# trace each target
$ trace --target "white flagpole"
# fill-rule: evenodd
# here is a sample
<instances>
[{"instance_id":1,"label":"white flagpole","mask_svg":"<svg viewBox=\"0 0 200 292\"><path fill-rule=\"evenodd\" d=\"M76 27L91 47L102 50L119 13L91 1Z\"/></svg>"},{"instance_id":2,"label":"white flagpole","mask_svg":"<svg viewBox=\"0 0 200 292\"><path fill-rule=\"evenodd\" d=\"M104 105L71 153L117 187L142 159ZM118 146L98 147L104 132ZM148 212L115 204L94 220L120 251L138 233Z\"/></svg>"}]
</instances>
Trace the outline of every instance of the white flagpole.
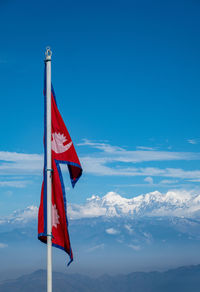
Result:
<instances>
[{"instance_id":1,"label":"white flagpole","mask_svg":"<svg viewBox=\"0 0 200 292\"><path fill-rule=\"evenodd\" d=\"M51 238L52 232L51 212L52 200L52 195L51 186L52 188L51 179L52 170L51 159L51 57L52 53L50 49L51 48L47 48L45 53L46 57L45 59L46 65L46 126L45 124L46 130L46 144L47 166L46 172L47 178L47 292L52 292L52 236Z\"/></svg>"}]
</instances>

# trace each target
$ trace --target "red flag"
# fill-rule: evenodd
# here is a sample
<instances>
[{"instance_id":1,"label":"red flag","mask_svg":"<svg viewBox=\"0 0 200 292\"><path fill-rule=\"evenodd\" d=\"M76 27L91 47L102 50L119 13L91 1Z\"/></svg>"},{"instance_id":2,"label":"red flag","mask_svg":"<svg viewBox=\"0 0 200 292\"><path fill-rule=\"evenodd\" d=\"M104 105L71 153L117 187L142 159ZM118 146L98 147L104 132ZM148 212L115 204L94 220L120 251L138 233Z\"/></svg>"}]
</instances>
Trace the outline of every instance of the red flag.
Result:
<instances>
[{"instance_id":1,"label":"red flag","mask_svg":"<svg viewBox=\"0 0 200 292\"><path fill-rule=\"evenodd\" d=\"M68 230L68 225L66 209L66 201L64 184L60 166L60 164L67 164L69 171L72 184L73 187L80 177L82 173L82 168L74 147L73 143L57 107L53 87L52 90L51 97L52 139L51 143L52 153L52 245L65 251L70 255L70 264L73 259L73 257ZM44 158L44 180L42 185L41 198L38 217L38 239L45 243L47 242L47 208L46 169L46 132L44 138L45 153ZM44 90L44 95L46 100L46 90Z\"/></svg>"}]
</instances>

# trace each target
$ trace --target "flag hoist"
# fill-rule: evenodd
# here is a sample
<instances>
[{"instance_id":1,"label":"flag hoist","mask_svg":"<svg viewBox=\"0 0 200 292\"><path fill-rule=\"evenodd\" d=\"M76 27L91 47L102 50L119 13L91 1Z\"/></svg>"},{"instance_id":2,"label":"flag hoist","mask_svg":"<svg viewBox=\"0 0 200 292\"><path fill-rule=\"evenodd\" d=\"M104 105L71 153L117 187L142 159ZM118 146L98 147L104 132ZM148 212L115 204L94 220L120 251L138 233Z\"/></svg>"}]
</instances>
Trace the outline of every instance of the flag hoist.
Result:
<instances>
[{"instance_id":1,"label":"flag hoist","mask_svg":"<svg viewBox=\"0 0 200 292\"><path fill-rule=\"evenodd\" d=\"M73 188L82 174L82 168L69 133L58 110L55 95L51 81L51 60L52 52L48 47L45 54L45 71L44 94L45 105L44 118L44 177L42 186L40 206L38 216L38 239L47 244L47 292L52 292L52 245L63 250L69 255L70 259L69 265L73 261L73 257L68 230L67 210L64 183L61 171L60 164L67 164Z\"/></svg>"}]
</instances>

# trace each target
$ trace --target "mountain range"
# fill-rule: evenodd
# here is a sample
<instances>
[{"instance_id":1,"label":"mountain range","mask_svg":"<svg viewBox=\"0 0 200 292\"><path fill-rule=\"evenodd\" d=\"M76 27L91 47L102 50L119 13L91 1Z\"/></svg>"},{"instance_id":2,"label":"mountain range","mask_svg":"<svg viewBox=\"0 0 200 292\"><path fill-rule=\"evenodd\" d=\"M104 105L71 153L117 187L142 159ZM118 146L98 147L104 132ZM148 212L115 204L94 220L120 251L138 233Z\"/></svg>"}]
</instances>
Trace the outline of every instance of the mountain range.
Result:
<instances>
[{"instance_id":1,"label":"mountain range","mask_svg":"<svg viewBox=\"0 0 200 292\"><path fill-rule=\"evenodd\" d=\"M80 291L85 292L97 292L101 291L108 292L161 292L199 292L200 282L200 265L196 266L183 267L162 272L136 272L128 274L121 274L114 276L104 275L97 278L92 278L84 275L74 274L70 275L65 273L53 272L53 292L76 292ZM14 280L8 280L0 283L0 292L24 292L28 291L31 292L46 291L46 271L42 270L38 270L33 273L22 276Z\"/></svg>"},{"instance_id":2,"label":"mountain range","mask_svg":"<svg viewBox=\"0 0 200 292\"><path fill-rule=\"evenodd\" d=\"M110 192L101 198L98 196L93 195L91 198L88 198L86 204L82 205L75 205L73 204L69 206L69 214L71 218L75 219L85 217L96 217L100 216L113 217L128 216L132 217L145 216L157 216L194 217L200 217L200 194L194 192L194 191L177 190L173 190L163 194L158 191L151 192L144 195L140 195L132 198L125 198L114 192Z\"/></svg>"},{"instance_id":3,"label":"mountain range","mask_svg":"<svg viewBox=\"0 0 200 292\"><path fill-rule=\"evenodd\" d=\"M162 193L158 191L151 192L143 195L136 196L132 198L126 198L121 196L115 192L108 192L105 196L101 197L97 195L93 195L85 201L87 202L83 204L68 204L68 217L73 220L74 219L97 217L129 217L133 218L140 217L173 217L200 218L200 195L198 192L183 190L172 190L165 193ZM36 219L38 210L37 206L30 206L22 210L17 210L9 216L0 219L0 226L6 222L11 224L15 223L23 224L29 221Z\"/></svg>"},{"instance_id":4,"label":"mountain range","mask_svg":"<svg viewBox=\"0 0 200 292\"><path fill-rule=\"evenodd\" d=\"M200 244L200 194L188 191L178 191L174 190L163 194L157 191L131 198L125 198L114 192L110 192L101 198L94 195L87 200L85 204L68 204L69 231L75 259L70 269L75 272L81 272L86 270L90 273L96 274L109 273L116 274L122 271L127 272L142 270L160 269L174 267L181 265L196 264L200 262L199 248ZM22 210L18 210L9 216L0 219L0 252L2 260L5 262L5 266L0 268L0 273L6 265L8 271L13 264L13 258L27 269L31 266L31 262L35 262L35 268L42 267L42 263L41 259L45 251L45 245L41 243L37 240L37 216L38 208L35 206L30 206ZM56 266L61 266L67 259L63 252L53 251L56 253L55 262Z\"/></svg>"}]
</instances>

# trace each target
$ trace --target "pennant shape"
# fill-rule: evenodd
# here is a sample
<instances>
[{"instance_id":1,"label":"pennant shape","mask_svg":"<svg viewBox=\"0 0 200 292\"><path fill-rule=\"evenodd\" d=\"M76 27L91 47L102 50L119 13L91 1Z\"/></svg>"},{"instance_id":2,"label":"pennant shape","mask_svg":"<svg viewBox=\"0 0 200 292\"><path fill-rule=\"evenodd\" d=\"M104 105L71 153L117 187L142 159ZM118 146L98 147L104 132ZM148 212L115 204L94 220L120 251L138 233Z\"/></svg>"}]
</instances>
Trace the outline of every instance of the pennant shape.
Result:
<instances>
[{"instance_id":1,"label":"pennant shape","mask_svg":"<svg viewBox=\"0 0 200 292\"><path fill-rule=\"evenodd\" d=\"M52 245L63 250L70 255L70 260L69 264L73 261L73 257L68 230L67 209L64 183L61 171L60 164L66 164L68 167L72 186L74 187L82 173L82 168L74 147L73 143L57 107L54 90L52 86L51 99L51 116L52 120L51 124L52 134L51 148L52 158ZM45 130L44 139L44 178L41 193L41 199L38 216L38 239L45 243L47 242L47 196L46 173L46 132ZM45 104L46 106L46 90L44 90Z\"/></svg>"}]
</instances>

